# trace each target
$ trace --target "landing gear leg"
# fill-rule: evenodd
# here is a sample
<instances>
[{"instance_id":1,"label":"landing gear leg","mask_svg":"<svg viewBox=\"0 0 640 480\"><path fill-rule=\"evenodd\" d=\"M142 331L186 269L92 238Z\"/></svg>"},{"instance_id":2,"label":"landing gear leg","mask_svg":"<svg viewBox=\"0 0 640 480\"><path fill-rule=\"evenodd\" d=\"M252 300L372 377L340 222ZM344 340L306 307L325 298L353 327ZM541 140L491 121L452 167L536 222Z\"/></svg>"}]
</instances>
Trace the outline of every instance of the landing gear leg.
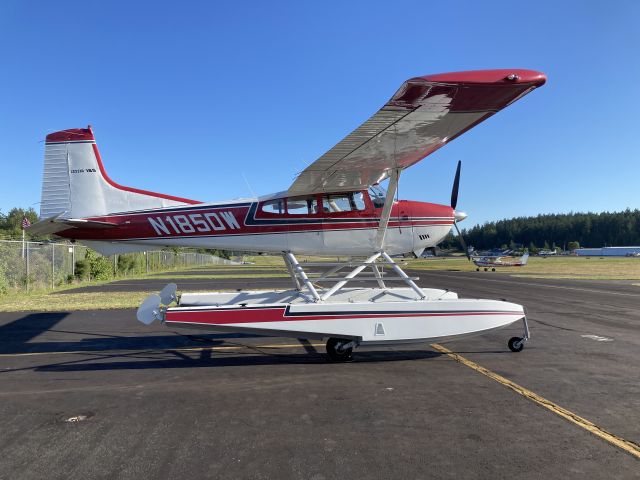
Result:
<instances>
[{"instance_id":1,"label":"landing gear leg","mask_svg":"<svg viewBox=\"0 0 640 480\"><path fill-rule=\"evenodd\" d=\"M508 344L509 349L513 352L518 352L522 351L524 347L524 343L529 340L530 334L527 320L525 315L523 318L524 330L524 337L513 337L509 339Z\"/></svg>"},{"instance_id":2,"label":"landing gear leg","mask_svg":"<svg viewBox=\"0 0 640 480\"><path fill-rule=\"evenodd\" d=\"M329 338L326 345L326 350L330 361L337 362L344 362L352 360L353 356L353 347L357 345L353 340L334 338Z\"/></svg>"}]
</instances>

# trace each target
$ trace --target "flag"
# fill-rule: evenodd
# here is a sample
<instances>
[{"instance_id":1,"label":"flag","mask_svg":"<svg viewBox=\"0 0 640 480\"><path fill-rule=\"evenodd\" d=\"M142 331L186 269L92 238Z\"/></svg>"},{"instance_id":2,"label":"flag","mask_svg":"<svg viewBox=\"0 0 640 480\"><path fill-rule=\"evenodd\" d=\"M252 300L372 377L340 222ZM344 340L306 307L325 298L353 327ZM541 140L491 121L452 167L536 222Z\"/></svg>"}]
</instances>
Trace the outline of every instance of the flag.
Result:
<instances>
[{"instance_id":1,"label":"flag","mask_svg":"<svg viewBox=\"0 0 640 480\"><path fill-rule=\"evenodd\" d=\"M22 226L22 228L23 230L27 228L31 225L30 221L25 217L23 217Z\"/></svg>"}]
</instances>

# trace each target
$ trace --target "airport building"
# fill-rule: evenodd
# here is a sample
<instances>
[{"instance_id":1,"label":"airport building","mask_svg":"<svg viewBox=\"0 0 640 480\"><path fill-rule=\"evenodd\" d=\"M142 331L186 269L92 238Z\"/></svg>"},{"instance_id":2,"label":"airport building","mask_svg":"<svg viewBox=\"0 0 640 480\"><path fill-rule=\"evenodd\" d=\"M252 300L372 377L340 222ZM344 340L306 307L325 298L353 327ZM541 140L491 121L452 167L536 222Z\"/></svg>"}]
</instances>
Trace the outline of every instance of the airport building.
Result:
<instances>
[{"instance_id":1,"label":"airport building","mask_svg":"<svg viewBox=\"0 0 640 480\"><path fill-rule=\"evenodd\" d=\"M579 248L575 250L575 254L579 256L640 256L640 246L630 246L628 247L612 247L590 248Z\"/></svg>"}]
</instances>

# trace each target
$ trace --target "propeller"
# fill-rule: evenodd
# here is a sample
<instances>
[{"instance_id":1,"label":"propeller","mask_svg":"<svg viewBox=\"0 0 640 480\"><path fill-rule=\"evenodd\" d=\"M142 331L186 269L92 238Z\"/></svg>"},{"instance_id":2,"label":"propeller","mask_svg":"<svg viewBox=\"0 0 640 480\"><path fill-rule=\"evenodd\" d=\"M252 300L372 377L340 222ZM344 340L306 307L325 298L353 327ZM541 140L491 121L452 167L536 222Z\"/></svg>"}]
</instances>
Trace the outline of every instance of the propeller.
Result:
<instances>
[{"instance_id":1,"label":"propeller","mask_svg":"<svg viewBox=\"0 0 640 480\"><path fill-rule=\"evenodd\" d=\"M457 225L457 221L454 220L454 224L453 224L457 232L459 240L469 261L471 261L471 257L468 251L468 249L465 241Z\"/></svg>"},{"instance_id":2,"label":"propeller","mask_svg":"<svg viewBox=\"0 0 640 480\"><path fill-rule=\"evenodd\" d=\"M461 169L461 162L459 159L457 166L456 173L454 179L451 196L451 208L455 210L457 206L459 186L460 177Z\"/></svg>"},{"instance_id":3,"label":"propeller","mask_svg":"<svg viewBox=\"0 0 640 480\"><path fill-rule=\"evenodd\" d=\"M466 243L463 237L457 224L459 220L457 219L463 220L467 216L462 212L456 212L455 210L457 206L458 199L459 185L461 170L461 161L458 161L456 172L452 188L451 199L451 207L454 211L454 221L453 225L458 235L459 240L464 252L470 262L471 260Z\"/></svg>"},{"instance_id":4,"label":"propeller","mask_svg":"<svg viewBox=\"0 0 640 480\"><path fill-rule=\"evenodd\" d=\"M176 291L177 291L177 287L175 283L169 283L163 288L159 294L153 294L147 297L138 309L136 315L138 320L147 326L157 320L163 320L163 315L166 310L166 306L177 300Z\"/></svg>"},{"instance_id":5,"label":"propeller","mask_svg":"<svg viewBox=\"0 0 640 480\"><path fill-rule=\"evenodd\" d=\"M156 294L153 294L148 297L145 300L140 306L137 311L136 316L139 321L146 325L150 325L155 320L161 318L161 300L160 296Z\"/></svg>"}]
</instances>

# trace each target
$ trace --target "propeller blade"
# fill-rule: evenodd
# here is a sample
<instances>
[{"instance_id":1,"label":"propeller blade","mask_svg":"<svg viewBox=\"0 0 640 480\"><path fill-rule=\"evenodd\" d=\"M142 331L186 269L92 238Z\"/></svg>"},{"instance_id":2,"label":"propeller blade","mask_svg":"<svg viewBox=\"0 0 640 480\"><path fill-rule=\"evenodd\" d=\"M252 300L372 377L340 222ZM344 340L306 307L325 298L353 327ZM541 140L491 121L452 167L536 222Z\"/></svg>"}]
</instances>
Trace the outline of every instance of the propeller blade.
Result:
<instances>
[{"instance_id":1,"label":"propeller blade","mask_svg":"<svg viewBox=\"0 0 640 480\"><path fill-rule=\"evenodd\" d=\"M457 221L456 223L455 220L453 224L457 232L459 240L469 261L471 261L471 257L468 251L468 249L465 241L457 225Z\"/></svg>"},{"instance_id":2,"label":"propeller blade","mask_svg":"<svg viewBox=\"0 0 640 480\"><path fill-rule=\"evenodd\" d=\"M455 210L456 206L457 206L458 196L459 185L461 169L461 161L458 161L456 172L452 189L451 198L451 208Z\"/></svg>"},{"instance_id":3,"label":"propeller blade","mask_svg":"<svg viewBox=\"0 0 640 480\"><path fill-rule=\"evenodd\" d=\"M169 283L162 289L159 295L163 305L167 305L171 304L175 300L177 300L176 295L177 285L174 283Z\"/></svg>"},{"instance_id":4,"label":"propeller blade","mask_svg":"<svg viewBox=\"0 0 640 480\"><path fill-rule=\"evenodd\" d=\"M153 321L157 319L160 314L160 310L161 300L160 296L156 294L151 294L153 295L148 296L138 309L136 315L139 321L146 325L150 325Z\"/></svg>"}]
</instances>

